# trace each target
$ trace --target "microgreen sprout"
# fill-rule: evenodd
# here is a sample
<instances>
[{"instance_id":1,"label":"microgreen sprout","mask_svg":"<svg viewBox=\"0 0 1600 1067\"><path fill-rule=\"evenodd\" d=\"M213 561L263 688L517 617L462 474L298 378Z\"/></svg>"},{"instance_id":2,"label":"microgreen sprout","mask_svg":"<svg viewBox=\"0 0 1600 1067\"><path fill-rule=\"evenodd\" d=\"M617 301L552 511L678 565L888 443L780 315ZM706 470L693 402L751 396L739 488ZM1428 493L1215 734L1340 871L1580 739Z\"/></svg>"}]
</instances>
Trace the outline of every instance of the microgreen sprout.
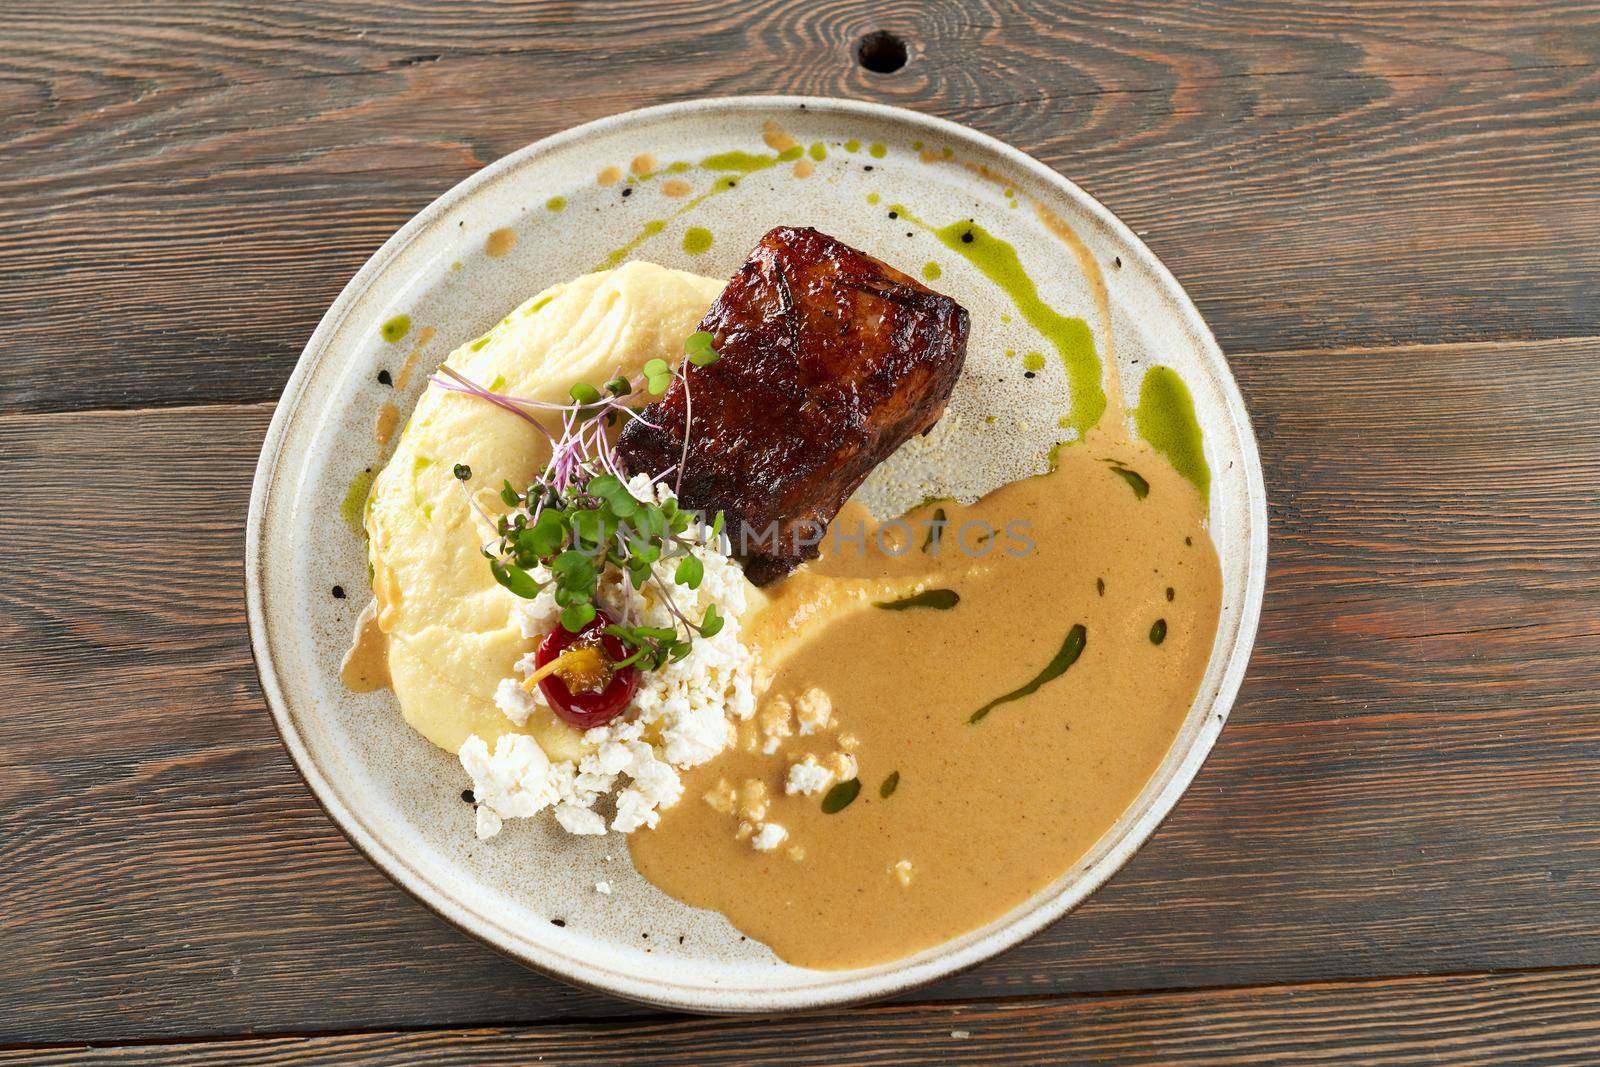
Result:
<instances>
[{"instance_id":1,"label":"microgreen sprout","mask_svg":"<svg viewBox=\"0 0 1600 1067\"><path fill-rule=\"evenodd\" d=\"M708 523L677 505L675 493L660 502L634 497L608 431L623 419L636 419L656 428L623 398L660 396L678 377L685 391L684 455L677 467L654 475L652 487L676 470L681 483L690 426L688 370L657 358L644 363L638 381L617 373L601 387L582 381L569 388L569 404L522 398L486 389L443 364L430 383L439 388L478 397L535 425L550 443L551 454L543 472L522 489L503 479L497 494L506 511L491 519L469 489L474 508L496 534L481 550L496 581L518 597L532 599L551 586L564 629L576 633L595 621L599 585L608 568L618 573L625 603L620 620L603 628L629 648L629 655L613 666L658 669L689 654L694 637L713 637L726 623L712 604L698 618L683 612L674 598L674 589L697 590L704 579L704 564L694 551L720 542L725 517L720 512ZM650 626L637 622L637 600L648 584L671 618L671 626ZM719 358L709 331L692 334L685 343L686 361L696 368L710 365ZM470 466L456 463L452 473L464 485L474 477ZM670 585L658 576L656 566L676 560ZM559 423L559 432L552 432L534 414ZM549 578L534 577L540 567Z\"/></svg>"},{"instance_id":2,"label":"microgreen sprout","mask_svg":"<svg viewBox=\"0 0 1600 1067\"><path fill-rule=\"evenodd\" d=\"M707 331L697 331L687 338L685 344L685 353L690 362L696 366L705 366L715 362L720 357L713 347L714 341L714 335Z\"/></svg>"}]
</instances>

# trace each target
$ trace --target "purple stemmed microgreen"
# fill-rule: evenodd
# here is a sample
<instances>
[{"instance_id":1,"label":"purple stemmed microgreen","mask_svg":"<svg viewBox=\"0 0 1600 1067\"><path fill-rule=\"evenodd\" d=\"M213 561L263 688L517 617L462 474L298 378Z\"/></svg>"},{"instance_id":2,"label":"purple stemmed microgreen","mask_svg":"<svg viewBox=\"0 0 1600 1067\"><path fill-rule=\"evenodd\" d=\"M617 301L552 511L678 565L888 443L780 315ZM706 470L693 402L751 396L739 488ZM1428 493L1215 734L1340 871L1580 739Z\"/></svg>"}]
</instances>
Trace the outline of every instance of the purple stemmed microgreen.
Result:
<instances>
[{"instance_id":1,"label":"purple stemmed microgreen","mask_svg":"<svg viewBox=\"0 0 1600 1067\"><path fill-rule=\"evenodd\" d=\"M683 383L685 404L684 449L679 464L650 478L652 490L676 471L679 486L687 462L690 419L688 370L655 358L644 363L638 380L617 374L600 387L580 382L570 388L570 404L522 398L484 388L452 368L442 366L430 382L439 388L477 397L534 424L550 443L550 455L542 474L521 491L506 480L498 492L507 512L494 519L468 494L474 509L497 535L481 549L498 584L528 600L552 585L563 628L577 633L596 619L599 583L608 568L616 568L623 597L622 619L604 628L631 650L616 666L636 665L653 670L688 654L694 637L712 637L725 624L712 604L698 621L683 611L672 596L676 586L696 591L704 577L704 564L694 551L720 542L724 519L719 512L708 525L677 506L675 494L659 503L634 497L608 431L624 419L635 419L659 430L624 399L662 394L675 378ZM636 598L651 583L673 622L660 628L636 624ZM712 335L702 330L685 341L687 363L704 368L717 360ZM670 585L654 571L658 563L676 560ZM453 474L465 486L473 474L466 464L456 464ZM548 421L559 420L559 432L553 432L534 413ZM537 566L549 571L548 580L533 577Z\"/></svg>"}]
</instances>

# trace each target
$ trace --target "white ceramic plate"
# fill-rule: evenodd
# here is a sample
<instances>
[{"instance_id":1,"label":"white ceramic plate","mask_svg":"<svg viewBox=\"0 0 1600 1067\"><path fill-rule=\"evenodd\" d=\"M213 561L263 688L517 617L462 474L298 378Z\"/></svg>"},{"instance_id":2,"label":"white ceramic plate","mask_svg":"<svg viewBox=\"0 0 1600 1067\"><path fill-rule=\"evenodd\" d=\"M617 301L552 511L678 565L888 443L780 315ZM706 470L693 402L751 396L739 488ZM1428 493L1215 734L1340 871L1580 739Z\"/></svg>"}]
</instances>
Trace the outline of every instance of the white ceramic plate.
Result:
<instances>
[{"instance_id":1,"label":"white ceramic plate","mask_svg":"<svg viewBox=\"0 0 1600 1067\"><path fill-rule=\"evenodd\" d=\"M1260 463L1245 410L1221 352L1183 289L1127 227L1070 182L1013 148L955 124L884 106L836 100L766 97L698 101L636 111L576 128L509 155L448 191L393 236L353 278L319 324L288 383L263 447L250 505L247 548L248 621L263 688L287 749L331 818L376 865L440 916L515 958L574 982L655 1004L700 1011L763 1011L803 1008L886 995L952 973L1013 945L1073 908L1123 864L1175 804L1218 736L1245 670L1262 598L1267 531ZM1132 394L1152 361L1174 366L1193 392L1213 476L1209 514L1224 576L1223 614L1201 691L1169 755L1137 801L1073 871L997 921L913 958L857 971L821 972L787 966L718 916L673 901L632 872L622 839L569 838L538 820L517 821L491 843L475 841L460 765L404 726L390 693L354 694L341 687L338 664L367 591L364 547L339 514L352 477L383 460L372 427L385 401L408 413L434 364L535 291L589 270L641 235L629 256L726 277L770 226L810 224L914 274L930 259L944 268L937 286L973 312L968 363L952 412L1004 405L1042 413L1033 432L984 430L982 418L953 420L942 461L922 474L967 495L1042 466L1066 383L1056 362L1029 382L1003 351L1040 347L999 289L927 233L887 215L895 202L930 222L972 218L1014 245L1050 306L1084 317L1103 341L1088 287L1072 253L1005 189L1044 203L1072 226L1105 271L1122 388ZM649 154L661 165L731 151L771 155L762 134L769 122L827 153L804 178L787 162L754 172L676 217L716 176L697 169L640 182L601 185L599 174ZM378 382L380 369L396 379L427 326L434 330L401 390ZM380 325L403 312L413 325L399 344L381 338ZM683 245L687 226L710 230L712 248L692 256ZM511 229L511 251L489 255L491 233ZM671 177L690 183L688 196L665 195ZM658 233L642 236L649 221L667 220ZM911 504L881 493L880 506Z\"/></svg>"}]
</instances>

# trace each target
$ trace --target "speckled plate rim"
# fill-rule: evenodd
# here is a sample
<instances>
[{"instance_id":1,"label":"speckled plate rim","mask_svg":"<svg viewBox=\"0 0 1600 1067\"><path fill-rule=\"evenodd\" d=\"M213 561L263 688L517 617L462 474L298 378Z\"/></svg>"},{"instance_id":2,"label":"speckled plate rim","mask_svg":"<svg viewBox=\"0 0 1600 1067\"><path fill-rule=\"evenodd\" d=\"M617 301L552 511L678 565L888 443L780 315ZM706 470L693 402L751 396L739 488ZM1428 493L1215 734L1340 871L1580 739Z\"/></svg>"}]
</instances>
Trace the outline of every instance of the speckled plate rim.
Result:
<instances>
[{"instance_id":1,"label":"speckled plate rim","mask_svg":"<svg viewBox=\"0 0 1600 1067\"><path fill-rule=\"evenodd\" d=\"M576 985L657 1006L708 1013L802 1010L880 998L921 986L973 966L1025 940L1079 905L1122 867L1158 827L1187 789L1218 737L1242 683L1255 638L1265 584L1268 531L1265 490L1254 433L1243 400L1213 334L1180 284L1128 226L1075 184L1037 160L995 138L950 121L889 105L833 98L773 95L696 99L635 110L589 122L535 142L488 165L438 197L387 240L346 285L313 332L286 385L263 442L247 514L245 584L252 652L264 695L284 745L315 798L350 842L389 878L445 921L506 956ZM803 107L815 114L837 113L920 128L930 136L995 154L1060 193L1128 249L1154 277L1180 315L1225 403L1237 440L1230 442L1244 464L1246 583L1231 636L1218 633L1229 649L1216 694L1179 760L1163 760L1156 789L1147 786L1136 803L1142 805L1111 848L1104 851L1065 890L1040 893L995 922L988 935L948 943L900 966L869 975L838 971L838 980L790 989L747 990L673 984L593 964L543 943L463 904L383 841L383 835L344 803L311 756L279 680L264 601L265 529L281 457L314 367L327 356L329 342L362 294L409 244L482 187L527 162L583 138L690 113Z\"/></svg>"}]
</instances>

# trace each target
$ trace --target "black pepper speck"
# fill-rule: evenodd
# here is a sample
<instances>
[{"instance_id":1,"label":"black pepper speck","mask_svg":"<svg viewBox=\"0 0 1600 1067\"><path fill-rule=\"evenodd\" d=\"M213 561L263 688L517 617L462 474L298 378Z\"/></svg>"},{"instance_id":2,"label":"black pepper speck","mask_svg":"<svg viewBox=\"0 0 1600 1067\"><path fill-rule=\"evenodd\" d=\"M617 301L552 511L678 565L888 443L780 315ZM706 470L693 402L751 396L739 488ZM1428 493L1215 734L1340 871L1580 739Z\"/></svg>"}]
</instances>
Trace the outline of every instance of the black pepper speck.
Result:
<instances>
[{"instance_id":1,"label":"black pepper speck","mask_svg":"<svg viewBox=\"0 0 1600 1067\"><path fill-rule=\"evenodd\" d=\"M383 385L388 386L392 385L392 378L389 372L385 369L379 371L377 378L378 382Z\"/></svg>"},{"instance_id":2,"label":"black pepper speck","mask_svg":"<svg viewBox=\"0 0 1600 1067\"><path fill-rule=\"evenodd\" d=\"M334 585L331 590L332 594L335 599L345 599L346 594L341 585Z\"/></svg>"},{"instance_id":3,"label":"black pepper speck","mask_svg":"<svg viewBox=\"0 0 1600 1067\"><path fill-rule=\"evenodd\" d=\"M562 929L567 925L564 919L558 919L552 919L551 924Z\"/></svg>"},{"instance_id":4,"label":"black pepper speck","mask_svg":"<svg viewBox=\"0 0 1600 1067\"><path fill-rule=\"evenodd\" d=\"M972 243L974 239L974 235L971 231L963 232L961 239L963 243Z\"/></svg>"},{"instance_id":5,"label":"black pepper speck","mask_svg":"<svg viewBox=\"0 0 1600 1067\"><path fill-rule=\"evenodd\" d=\"M1032 379L1036 377L1035 372L1031 371L1025 371L1023 376L1027 379Z\"/></svg>"},{"instance_id":6,"label":"black pepper speck","mask_svg":"<svg viewBox=\"0 0 1600 1067\"><path fill-rule=\"evenodd\" d=\"M898 213L894 211L888 212L888 216L891 220L896 219L899 217Z\"/></svg>"},{"instance_id":7,"label":"black pepper speck","mask_svg":"<svg viewBox=\"0 0 1600 1067\"><path fill-rule=\"evenodd\" d=\"M475 803L475 796L473 790L469 789L464 789L460 795L462 800L467 803Z\"/></svg>"},{"instance_id":8,"label":"black pepper speck","mask_svg":"<svg viewBox=\"0 0 1600 1067\"><path fill-rule=\"evenodd\" d=\"M631 196L633 191L632 187L625 187L622 191L622 196L625 197Z\"/></svg>"}]
</instances>

